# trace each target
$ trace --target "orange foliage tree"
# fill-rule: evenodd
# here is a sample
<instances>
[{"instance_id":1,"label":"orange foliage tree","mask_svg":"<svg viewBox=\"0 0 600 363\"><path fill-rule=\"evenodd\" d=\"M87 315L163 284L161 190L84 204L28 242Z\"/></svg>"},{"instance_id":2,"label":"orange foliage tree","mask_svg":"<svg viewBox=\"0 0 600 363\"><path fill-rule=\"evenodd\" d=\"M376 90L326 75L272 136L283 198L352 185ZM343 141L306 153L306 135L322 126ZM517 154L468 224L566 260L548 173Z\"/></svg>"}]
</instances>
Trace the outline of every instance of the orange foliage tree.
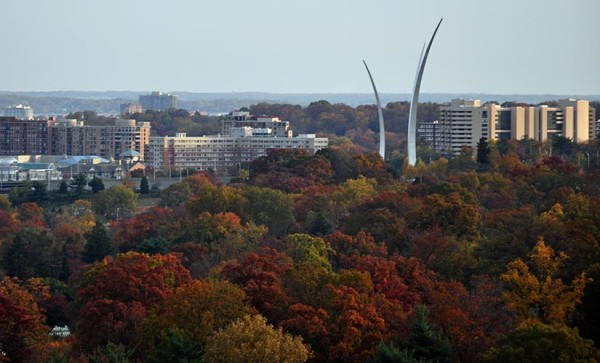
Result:
<instances>
[{"instance_id":1,"label":"orange foliage tree","mask_svg":"<svg viewBox=\"0 0 600 363\"><path fill-rule=\"evenodd\" d=\"M528 264L520 259L509 263L507 272L500 276L507 288L507 292L503 296L509 307L516 315L520 322L565 323L569 313L573 311L582 298L585 286L589 280L585 276L584 272L567 286L557 275L568 256L562 252L556 254L553 249L545 244L541 236L530 254Z\"/></svg>"}]
</instances>

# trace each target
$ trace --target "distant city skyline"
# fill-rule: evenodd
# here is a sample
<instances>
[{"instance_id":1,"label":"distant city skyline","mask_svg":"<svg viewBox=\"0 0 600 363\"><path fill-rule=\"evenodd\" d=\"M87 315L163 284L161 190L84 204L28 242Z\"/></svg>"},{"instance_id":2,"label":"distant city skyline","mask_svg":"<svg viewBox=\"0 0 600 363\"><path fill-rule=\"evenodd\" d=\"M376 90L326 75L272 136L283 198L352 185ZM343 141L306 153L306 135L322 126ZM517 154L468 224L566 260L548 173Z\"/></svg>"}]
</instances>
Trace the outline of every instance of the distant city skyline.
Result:
<instances>
[{"instance_id":1,"label":"distant city skyline","mask_svg":"<svg viewBox=\"0 0 600 363\"><path fill-rule=\"evenodd\" d=\"M505 1L495 2L426 0L407 3L393 0L370 2L351 0L284 2L273 0L226 0L218 2L187 0L162 1L144 0L85 2L74 0L5 0L0 5L4 17L0 25L5 53L0 59L0 90L12 91L91 90L126 90L214 92L333 93L370 93L371 86L361 60L367 60L380 93L410 93L419 54L439 18L444 17L444 24L431 51L421 89L423 93L563 94L600 95L600 0Z\"/></svg>"}]
</instances>

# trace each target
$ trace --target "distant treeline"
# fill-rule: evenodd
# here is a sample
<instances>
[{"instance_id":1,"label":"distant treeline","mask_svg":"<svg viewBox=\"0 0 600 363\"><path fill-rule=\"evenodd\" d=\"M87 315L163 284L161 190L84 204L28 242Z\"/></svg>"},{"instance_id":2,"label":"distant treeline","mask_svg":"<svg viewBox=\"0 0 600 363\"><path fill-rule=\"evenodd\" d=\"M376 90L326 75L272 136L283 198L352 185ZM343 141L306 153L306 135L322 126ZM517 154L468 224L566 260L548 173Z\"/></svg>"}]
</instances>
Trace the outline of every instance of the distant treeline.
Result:
<instances>
[{"instance_id":1,"label":"distant treeline","mask_svg":"<svg viewBox=\"0 0 600 363\"><path fill-rule=\"evenodd\" d=\"M254 92L206 93L181 92L170 92L178 97L178 107L184 109L205 111L213 114L218 113L225 113L235 109L265 102L272 103L300 105L305 107L318 100L325 100L333 104L342 103L355 107L359 105L371 104L375 102L372 93L293 93L285 94ZM83 110L95 110L98 114L107 115L115 115L119 113L119 104L137 101L138 95L148 93L144 91L109 91L105 92L81 91L16 92L1 91L0 96L0 109L13 105L20 104L31 106L36 115L60 115ZM460 94L440 93L423 93L420 98L425 102L442 103L448 102L454 98L462 98L479 99L483 101L513 102L533 104L565 98L578 98L592 100L600 100L600 95L511 95L464 93ZM381 93L381 99L384 104L410 100L410 93Z\"/></svg>"}]
</instances>

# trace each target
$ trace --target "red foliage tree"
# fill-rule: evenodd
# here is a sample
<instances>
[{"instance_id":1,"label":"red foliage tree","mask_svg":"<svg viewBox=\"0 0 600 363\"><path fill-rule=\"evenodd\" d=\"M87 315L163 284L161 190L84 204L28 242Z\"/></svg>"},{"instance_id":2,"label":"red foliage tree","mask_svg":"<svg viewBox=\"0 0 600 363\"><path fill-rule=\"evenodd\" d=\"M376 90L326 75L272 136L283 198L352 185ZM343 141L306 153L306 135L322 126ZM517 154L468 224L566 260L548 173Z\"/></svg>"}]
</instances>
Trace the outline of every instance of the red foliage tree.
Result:
<instances>
[{"instance_id":1,"label":"red foliage tree","mask_svg":"<svg viewBox=\"0 0 600 363\"><path fill-rule=\"evenodd\" d=\"M141 245L143 241L149 237L161 237L168 241L172 241L176 236L185 232L181 225L186 217L183 210L170 209L158 207L152 207L144 212L137 214L132 218L119 221L114 224L112 229L113 233L113 242L123 252L134 250Z\"/></svg>"},{"instance_id":2,"label":"red foliage tree","mask_svg":"<svg viewBox=\"0 0 600 363\"><path fill-rule=\"evenodd\" d=\"M428 269L420 262L413 258L406 259L399 257L398 263L401 274L408 283L409 291L413 291L419 294L430 313L429 317L432 323L439 327L453 345L453 361L475 362L480 354L485 352L506 329L510 321L501 299L499 289L487 279L483 277L473 280L474 289L469 292L462 283L455 281L440 281L436 274Z\"/></svg>"},{"instance_id":3,"label":"red foliage tree","mask_svg":"<svg viewBox=\"0 0 600 363\"><path fill-rule=\"evenodd\" d=\"M5 276L0 282L0 362L36 362L48 338L48 333L49 329L45 324L45 318L34 297L16 278L11 279Z\"/></svg>"},{"instance_id":4,"label":"red foliage tree","mask_svg":"<svg viewBox=\"0 0 600 363\"><path fill-rule=\"evenodd\" d=\"M23 203L17 207L17 214L20 221L28 226L38 228L46 228L46 224L44 220L44 211L37 203L32 202L28 203Z\"/></svg>"},{"instance_id":5,"label":"red foliage tree","mask_svg":"<svg viewBox=\"0 0 600 363\"><path fill-rule=\"evenodd\" d=\"M81 305L77 327L77 335L84 350L90 351L109 342L117 344L122 344L130 348L134 346L137 328L150 309L157 307L175 288L191 281L189 271L185 269L175 255L158 255L152 256L132 252L119 255L115 260L105 259L102 263L95 265L85 273L82 283L78 291L78 301Z\"/></svg>"},{"instance_id":6,"label":"red foliage tree","mask_svg":"<svg viewBox=\"0 0 600 363\"><path fill-rule=\"evenodd\" d=\"M273 321L277 321L287 308L287 297L283 291L282 286L282 280L285 273L291 266L291 259L284 254L273 249L264 248L259 254L255 253L243 253L237 261L227 263L222 270L222 274L230 281L242 287L246 294L251 300L252 305L264 316Z\"/></svg>"}]
</instances>

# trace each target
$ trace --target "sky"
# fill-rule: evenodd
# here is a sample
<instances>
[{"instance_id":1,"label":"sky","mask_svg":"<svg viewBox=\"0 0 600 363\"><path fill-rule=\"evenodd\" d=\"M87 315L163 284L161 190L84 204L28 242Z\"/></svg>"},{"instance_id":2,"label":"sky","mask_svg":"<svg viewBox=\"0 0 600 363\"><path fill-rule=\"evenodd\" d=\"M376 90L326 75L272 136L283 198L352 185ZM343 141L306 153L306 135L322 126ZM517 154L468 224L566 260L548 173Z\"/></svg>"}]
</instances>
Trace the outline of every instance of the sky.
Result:
<instances>
[{"instance_id":1,"label":"sky","mask_svg":"<svg viewBox=\"0 0 600 363\"><path fill-rule=\"evenodd\" d=\"M368 63L380 93L411 93L421 47L429 39L440 17L444 19L430 52L421 87L423 93L561 94L600 95L600 0L413 0L175 0L0 0L0 38L3 50L0 59L0 91L45 91L60 90L89 91L149 91L315 93L369 93L372 88L361 60Z\"/></svg>"}]
</instances>

